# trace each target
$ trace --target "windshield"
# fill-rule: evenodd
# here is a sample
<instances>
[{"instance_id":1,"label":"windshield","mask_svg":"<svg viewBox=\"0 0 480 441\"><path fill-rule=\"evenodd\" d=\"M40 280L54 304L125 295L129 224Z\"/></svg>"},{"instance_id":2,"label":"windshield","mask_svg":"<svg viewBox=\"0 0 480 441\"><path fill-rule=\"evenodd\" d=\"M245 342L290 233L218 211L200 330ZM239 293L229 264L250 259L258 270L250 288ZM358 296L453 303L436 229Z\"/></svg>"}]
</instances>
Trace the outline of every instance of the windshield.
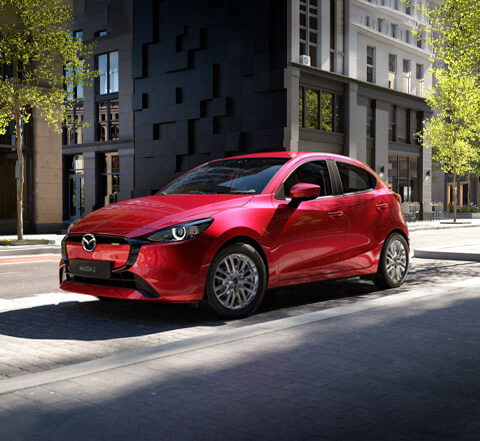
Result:
<instances>
[{"instance_id":1,"label":"windshield","mask_svg":"<svg viewBox=\"0 0 480 441\"><path fill-rule=\"evenodd\" d=\"M235 159L227 159L206 164L188 173L172 183L157 194L258 194L262 192L265 187L278 170L287 162L289 158L237 158Z\"/></svg>"}]
</instances>

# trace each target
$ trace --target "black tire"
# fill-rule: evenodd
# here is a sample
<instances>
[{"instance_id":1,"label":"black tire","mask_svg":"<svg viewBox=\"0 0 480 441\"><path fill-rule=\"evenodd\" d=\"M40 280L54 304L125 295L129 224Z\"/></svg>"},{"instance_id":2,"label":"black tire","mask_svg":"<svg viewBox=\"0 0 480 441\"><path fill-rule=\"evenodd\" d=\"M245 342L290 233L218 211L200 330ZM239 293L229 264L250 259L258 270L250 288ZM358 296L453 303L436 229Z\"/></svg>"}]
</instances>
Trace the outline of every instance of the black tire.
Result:
<instances>
[{"instance_id":1,"label":"black tire","mask_svg":"<svg viewBox=\"0 0 480 441\"><path fill-rule=\"evenodd\" d=\"M395 233L390 235L385 242L382 252L377 273L374 279L374 282L376 286L382 289L396 288L402 285L407 277L409 266L409 249L408 244L404 237L399 233Z\"/></svg>"},{"instance_id":2,"label":"black tire","mask_svg":"<svg viewBox=\"0 0 480 441\"><path fill-rule=\"evenodd\" d=\"M220 250L214 258L210 266L207 277L205 290L207 303L216 314L228 319L237 319L251 315L260 305L265 294L267 282L267 276L265 264L258 252L252 246L247 244L237 243Z\"/></svg>"}]
</instances>

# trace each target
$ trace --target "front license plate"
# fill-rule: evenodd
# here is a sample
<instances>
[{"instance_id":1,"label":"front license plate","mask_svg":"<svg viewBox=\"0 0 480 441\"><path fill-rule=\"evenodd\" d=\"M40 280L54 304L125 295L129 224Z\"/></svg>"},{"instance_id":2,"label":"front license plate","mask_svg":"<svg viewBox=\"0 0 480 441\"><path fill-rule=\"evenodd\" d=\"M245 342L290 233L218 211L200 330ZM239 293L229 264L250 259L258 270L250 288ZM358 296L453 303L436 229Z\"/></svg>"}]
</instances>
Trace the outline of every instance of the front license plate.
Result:
<instances>
[{"instance_id":1,"label":"front license plate","mask_svg":"<svg viewBox=\"0 0 480 441\"><path fill-rule=\"evenodd\" d=\"M72 274L86 277L99 278L109 278L111 274L112 263L105 261L98 261L78 259L71 259L69 262L69 272Z\"/></svg>"}]
</instances>

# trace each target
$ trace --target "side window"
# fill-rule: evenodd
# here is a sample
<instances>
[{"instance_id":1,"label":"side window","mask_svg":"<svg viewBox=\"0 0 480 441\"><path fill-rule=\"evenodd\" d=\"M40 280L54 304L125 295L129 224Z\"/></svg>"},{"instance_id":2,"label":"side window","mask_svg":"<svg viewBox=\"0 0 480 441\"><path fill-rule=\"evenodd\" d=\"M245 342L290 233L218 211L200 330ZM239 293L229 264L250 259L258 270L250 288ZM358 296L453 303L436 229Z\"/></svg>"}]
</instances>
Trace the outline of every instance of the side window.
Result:
<instances>
[{"instance_id":1,"label":"side window","mask_svg":"<svg viewBox=\"0 0 480 441\"><path fill-rule=\"evenodd\" d=\"M343 193L351 193L367 191L375 188L376 184L376 179L367 171L362 168L349 164L337 162L337 165L341 180L343 189Z\"/></svg>"},{"instance_id":2,"label":"side window","mask_svg":"<svg viewBox=\"0 0 480 441\"><path fill-rule=\"evenodd\" d=\"M284 183L280 188L277 194L277 198L284 199L290 196L290 190L295 184L302 183L308 183L320 186L320 197L332 195L332 187L326 161L313 161L301 165L287 177Z\"/></svg>"}]
</instances>

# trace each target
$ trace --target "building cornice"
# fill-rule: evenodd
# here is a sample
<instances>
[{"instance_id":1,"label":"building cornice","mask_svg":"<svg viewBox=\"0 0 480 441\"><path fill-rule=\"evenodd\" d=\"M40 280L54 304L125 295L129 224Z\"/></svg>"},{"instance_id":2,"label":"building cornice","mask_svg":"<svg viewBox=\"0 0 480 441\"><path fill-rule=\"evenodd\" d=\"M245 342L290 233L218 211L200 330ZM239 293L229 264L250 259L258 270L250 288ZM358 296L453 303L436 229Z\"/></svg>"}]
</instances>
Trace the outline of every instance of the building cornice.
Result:
<instances>
[{"instance_id":1,"label":"building cornice","mask_svg":"<svg viewBox=\"0 0 480 441\"><path fill-rule=\"evenodd\" d=\"M410 44L394 38L387 35L383 33L378 32L371 28L357 23L351 23L356 27L358 32L370 38L378 41L384 44L398 48L400 50L422 58L428 61L432 55L432 54L424 49L414 46Z\"/></svg>"},{"instance_id":2,"label":"building cornice","mask_svg":"<svg viewBox=\"0 0 480 441\"><path fill-rule=\"evenodd\" d=\"M351 4L360 8L367 11L371 11L388 17L397 22L407 26L414 27L419 23L422 27L428 26L428 22L420 17L407 14L403 11L394 9L389 7L377 4L363 0L351 0Z\"/></svg>"}]
</instances>

